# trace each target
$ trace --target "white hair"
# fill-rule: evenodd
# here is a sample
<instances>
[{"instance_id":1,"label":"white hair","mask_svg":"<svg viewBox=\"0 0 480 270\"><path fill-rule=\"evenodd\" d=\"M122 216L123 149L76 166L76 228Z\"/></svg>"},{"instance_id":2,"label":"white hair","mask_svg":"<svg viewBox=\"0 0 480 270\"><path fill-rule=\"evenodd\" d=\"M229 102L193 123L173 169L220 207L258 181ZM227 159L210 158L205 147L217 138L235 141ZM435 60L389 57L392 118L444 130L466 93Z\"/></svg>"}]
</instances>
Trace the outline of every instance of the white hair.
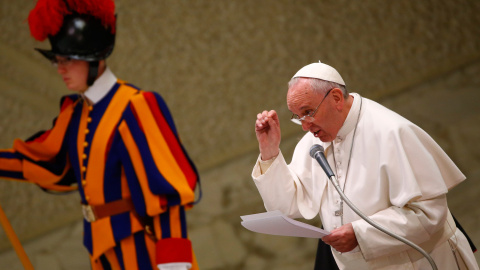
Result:
<instances>
[{"instance_id":1,"label":"white hair","mask_svg":"<svg viewBox=\"0 0 480 270\"><path fill-rule=\"evenodd\" d=\"M337 88L341 90L345 99L346 98L348 97L348 92L345 86L340 84L315 78L297 77L295 77L290 80L288 84L288 89L292 88L294 86L302 80L307 80L310 85L315 92L322 94L326 94L326 92L334 88Z\"/></svg>"}]
</instances>

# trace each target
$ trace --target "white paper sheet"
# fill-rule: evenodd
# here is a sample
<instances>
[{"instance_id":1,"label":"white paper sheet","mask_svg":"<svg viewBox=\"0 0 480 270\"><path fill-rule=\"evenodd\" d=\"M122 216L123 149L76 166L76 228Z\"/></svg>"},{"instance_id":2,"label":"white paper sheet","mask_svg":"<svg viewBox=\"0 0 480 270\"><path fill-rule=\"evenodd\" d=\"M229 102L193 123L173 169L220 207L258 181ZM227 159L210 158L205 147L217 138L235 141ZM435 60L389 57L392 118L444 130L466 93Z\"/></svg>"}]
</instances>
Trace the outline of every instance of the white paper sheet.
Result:
<instances>
[{"instance_id":1,"label":"white paper sheet","mask_svg":"<svg viewBox=\"0 0 480 270\"><path fill-rule=\"evenodd\" d=\"M312 238L321 238L329 234L329 232L314 226L289 218L281 213L281 212L277 210L263 213L241 216L242 221L241 224L249 230L260 233L285 236L303 237Z\"/></svg>"}]
</instances>

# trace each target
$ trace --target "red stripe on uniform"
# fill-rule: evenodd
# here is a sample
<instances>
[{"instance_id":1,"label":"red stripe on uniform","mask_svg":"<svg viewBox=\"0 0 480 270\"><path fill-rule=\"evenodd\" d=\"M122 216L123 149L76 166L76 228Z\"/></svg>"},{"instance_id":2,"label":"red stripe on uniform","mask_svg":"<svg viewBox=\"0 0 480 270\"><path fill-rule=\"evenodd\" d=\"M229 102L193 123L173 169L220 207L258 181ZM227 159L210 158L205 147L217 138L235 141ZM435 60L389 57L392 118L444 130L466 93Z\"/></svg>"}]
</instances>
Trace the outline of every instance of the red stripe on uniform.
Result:
<instances>
[{"instance_id":1,"label":"red stripe on uniform","mask_svg":"<svg viewBox=\"0 0 480 270\"><path fill-rule=\"evenodd\" d=\"M182 262L192 263L192 246L190 240L183 238L168 238L159 240L156 244L156 263L159 264L169 263Z\"/></svg>"},{"instance_id":2,"label":"red stripe on uniform","mask_svg":"<svg viewBox=\"0 0 480 270\"><path fill-rule=\"evenodd\" d=\"M172 131L170 127L162 114L157 102L155 95L151 92L146 92L148 93L144 93L145 98L156 121L158 126L166 141L172 153L187 179L188 183L192 190L194 190L197 182L197 175L191 167L189 162L184 153L175 135Z\"/></svg>"}]
</instances>

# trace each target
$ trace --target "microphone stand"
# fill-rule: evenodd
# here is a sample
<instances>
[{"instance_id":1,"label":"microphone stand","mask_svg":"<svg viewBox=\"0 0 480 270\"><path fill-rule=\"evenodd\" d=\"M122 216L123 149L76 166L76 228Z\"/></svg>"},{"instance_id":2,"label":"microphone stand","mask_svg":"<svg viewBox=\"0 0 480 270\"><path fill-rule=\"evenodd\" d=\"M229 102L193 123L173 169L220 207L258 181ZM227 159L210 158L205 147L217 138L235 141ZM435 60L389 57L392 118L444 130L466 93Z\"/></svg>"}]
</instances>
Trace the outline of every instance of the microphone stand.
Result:
<instances>
[{"instance_id":1,"label":"microphone stand","mask_svg":"<svg viewBox=\"0 0 480 270\"><path fill-rule=\"evenodd\" d=\"M438 269L434 261L428 253L424 251L424 250L414 243L403 237L395 234L387 230L387 229L376 223L360 211L345 195L341 189L336 178L333 174L329 178L335 188L339 194L349 207L358 215L368 223L377 229L390 236L410 246L419 252L428 260L431 265L433 270L438 270Z\"/></svg>"}]
</instances>

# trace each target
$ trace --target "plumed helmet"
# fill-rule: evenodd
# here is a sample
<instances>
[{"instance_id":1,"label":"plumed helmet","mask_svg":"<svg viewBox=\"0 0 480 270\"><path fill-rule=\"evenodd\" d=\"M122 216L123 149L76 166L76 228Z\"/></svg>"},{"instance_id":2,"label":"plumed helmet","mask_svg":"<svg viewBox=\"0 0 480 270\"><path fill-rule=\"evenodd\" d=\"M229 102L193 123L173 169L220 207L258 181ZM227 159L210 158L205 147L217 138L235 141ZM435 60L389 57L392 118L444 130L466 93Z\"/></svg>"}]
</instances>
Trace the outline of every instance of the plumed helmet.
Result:
<instances>
[{"instance_id":1,"label":"plumed helmet","mask_svg":"<svg viewBox=\"0 0 480 270\"><path fill-rule=\"evenodd\" d=\"M90 15L78 14L71 14L64 17L64 20L62 26L57 34L49 37L50 43L52 48L49 50L39 49L35 49L49 59L53 59L56 55L63 56L67 56L73 59L92 61L101 60L107 58L113 50L115 38L115 34L111 33L111 31L103 26L100 20Z\"/></svg>"},{"instance_id":2,"label":"plumed helmet","mask_svg":"<svg viewBox=\"0 0 480 270\"><path fill-rule=\"evenodd\" d=\"M39 0L34 9L30 12L28 20L32 36L39 41L44 41L48 36L51 46L51 50L35 49L51 61L57 55L85 61L97 61L107 58L113 51L115 39L115 22L116 20L114 12L115 7L113 0Z\"/></svg>"}]
</instances>

